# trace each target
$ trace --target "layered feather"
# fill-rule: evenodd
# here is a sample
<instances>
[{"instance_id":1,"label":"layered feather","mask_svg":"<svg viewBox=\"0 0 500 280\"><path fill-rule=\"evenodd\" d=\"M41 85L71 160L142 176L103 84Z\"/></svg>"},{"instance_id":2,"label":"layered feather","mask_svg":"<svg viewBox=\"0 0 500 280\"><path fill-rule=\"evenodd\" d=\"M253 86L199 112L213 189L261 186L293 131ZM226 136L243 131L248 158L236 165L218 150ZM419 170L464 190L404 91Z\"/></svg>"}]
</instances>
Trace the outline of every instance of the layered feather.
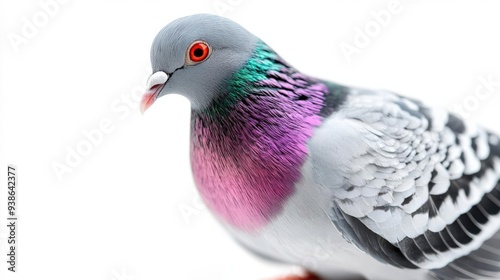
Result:
<instances>
[{"instance_id":1,"label":"layered feather","mask_svg":"<svg viewBox=\"0 0 500 280\"><path fill-rule=\"evenodd\" d=\"M353 90L349 97L339 110L324 121L322 129L318 130L310 144L315 166L316 181L331 191L332 200L332 220L345 237L361 249L382 261L401 267L435 269L441 268L478 249L500 229L500 146L498 137L477 126L467 123L442 109L428 107L418 102L391 93ZM500 271L497 261L493 266Z\"/></svg>"}]
</instances>

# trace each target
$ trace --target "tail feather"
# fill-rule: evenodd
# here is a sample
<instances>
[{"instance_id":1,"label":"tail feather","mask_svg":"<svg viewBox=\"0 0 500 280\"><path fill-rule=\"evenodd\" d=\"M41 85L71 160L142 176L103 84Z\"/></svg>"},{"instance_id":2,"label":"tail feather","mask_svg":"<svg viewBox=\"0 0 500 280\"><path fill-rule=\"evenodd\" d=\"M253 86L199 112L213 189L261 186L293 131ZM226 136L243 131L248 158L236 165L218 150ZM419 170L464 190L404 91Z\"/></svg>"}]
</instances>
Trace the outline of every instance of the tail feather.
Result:
<instances>
[{"instance_id":1,"label":"tail feather","mask_svg":"<svg viewBox=\"0 0 500 280\"><path fill-rule=\"evenodd\" d=\"M430 274L431 279L437 279L441 280L450 279L500 279L500 232L497 232L492 238L487 241L477 250L466 256L460 258L454 261L447 266L443 268L431 271Z\"/></svg>"}]
</instances>

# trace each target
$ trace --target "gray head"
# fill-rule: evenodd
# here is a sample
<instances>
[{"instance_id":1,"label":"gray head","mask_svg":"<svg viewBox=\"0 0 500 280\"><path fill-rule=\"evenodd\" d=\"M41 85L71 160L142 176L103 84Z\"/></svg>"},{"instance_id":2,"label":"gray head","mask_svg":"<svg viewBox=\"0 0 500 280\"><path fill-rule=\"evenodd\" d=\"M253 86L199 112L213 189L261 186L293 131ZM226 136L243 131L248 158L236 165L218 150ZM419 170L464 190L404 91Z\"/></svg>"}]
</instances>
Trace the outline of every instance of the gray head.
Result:
<instances>
[{"instance_id":1,"label":"gray head","mask_svg":"<svg viewBox=\"0 0 500 280\"><path fill-rule=\"evenodd\" d=\"M141 105L141 111L145 111L157 98L169 93L181 94L189 99L194 110L204 109L216 98L223 94L224 87L233 74L243 66L255 49L258 38L236 23L226 18L207 14L198 14L178 19L165 26L154 39L151 50L151 60L153 72L148 82L148 92L144 95Z\"/></svg>"}]
</instances>

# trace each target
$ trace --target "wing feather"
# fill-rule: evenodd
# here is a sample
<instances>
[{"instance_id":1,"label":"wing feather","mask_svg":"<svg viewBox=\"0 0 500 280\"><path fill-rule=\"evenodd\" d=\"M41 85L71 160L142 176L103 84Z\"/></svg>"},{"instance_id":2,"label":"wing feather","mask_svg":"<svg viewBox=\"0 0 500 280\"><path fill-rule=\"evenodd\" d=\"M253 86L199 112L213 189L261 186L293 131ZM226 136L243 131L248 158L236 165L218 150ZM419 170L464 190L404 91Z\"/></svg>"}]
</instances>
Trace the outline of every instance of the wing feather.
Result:
<instances>
[{"instance_id":1,"label":"wing feather","mask_svg":"<svg viewBox=\"0 0 500 280\"><path fill-rule=\"evenodd\" d=\"M418 102L389 93L353 90L341 108L326 119L311 141L310 147L315 167L315 179L331 192L332 200L332 221L348 240L380 260L401 267L439 269L479 249L483 243L494 235L500 229L500 141L498 137L477 126L467 123L443 109L428 107Z\"/></svg>"}]
</instances>

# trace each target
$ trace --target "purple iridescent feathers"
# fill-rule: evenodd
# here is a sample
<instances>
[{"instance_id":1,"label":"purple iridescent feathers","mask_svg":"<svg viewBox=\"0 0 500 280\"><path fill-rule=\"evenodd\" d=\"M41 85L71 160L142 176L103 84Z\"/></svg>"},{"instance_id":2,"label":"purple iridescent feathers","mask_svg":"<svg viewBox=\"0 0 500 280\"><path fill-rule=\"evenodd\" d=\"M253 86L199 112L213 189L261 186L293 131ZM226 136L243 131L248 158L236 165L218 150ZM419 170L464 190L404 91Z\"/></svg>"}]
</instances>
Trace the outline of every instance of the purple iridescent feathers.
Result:
<instances>
[{"instance_id":1,"label":"purple iridescent feathers","mask_svg":"<svg viewBox=\"0 0 500 280\"><path fill-rule=\"evenodd\" d=\"M236 73L227 85L228 93L223 95L225 99L217 100L207 109L201 112L193 112L192 119L191 161L196 183L206 204L226 222L238 228L253 231L266 224L272 217L280 212L286 200L294 191L294 183L300 179L300 169L308 153L307 142L312 135L313 129L321 124L322 117L320 115L328 88L321 82L301 74L289 66L264 43L259 42L253 55L241 70Z\"/></svg>"}]
</instances>

